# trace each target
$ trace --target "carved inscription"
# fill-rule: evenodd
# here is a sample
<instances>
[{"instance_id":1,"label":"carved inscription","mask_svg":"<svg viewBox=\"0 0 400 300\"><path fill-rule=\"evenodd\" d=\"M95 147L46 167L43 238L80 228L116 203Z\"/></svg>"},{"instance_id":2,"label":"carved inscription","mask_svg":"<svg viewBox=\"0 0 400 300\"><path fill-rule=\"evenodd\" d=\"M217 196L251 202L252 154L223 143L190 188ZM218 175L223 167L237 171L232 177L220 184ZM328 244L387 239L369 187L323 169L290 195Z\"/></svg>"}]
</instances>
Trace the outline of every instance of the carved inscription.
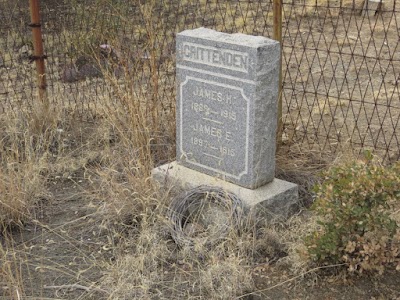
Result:
<instances>
[{"instance_id":1,"label":"carved inscription","mask_svg":"<svg viewBox=\"0 0 400 300\"><path fill-rule=\"evenodd\" d=\"M187 76L186 81L181 84L181 114L180 139L181 151L185 156L186 161L235 178L239 179L242 175L247 174L248 163L247 160L248 138L248 122L247 120L249 105L248 99L244 96L243 91L237 87L191 77Z\"/></svg>"},{"instance_id":2,"label":"carved inscription","mask_svg":"<svg viewBox=\"0 0 400 300\"><path fill-rule=\"evenodd\" d=\"M209 46L199 45L187 42L184 42L181 46L181 54L183 59L189 61L213 66L220 67L232 70L244 72L248 72L249 64L249 58L247 53L243 53L238 51L227 49L222 49Z\"/></svg>"}]
</instances>

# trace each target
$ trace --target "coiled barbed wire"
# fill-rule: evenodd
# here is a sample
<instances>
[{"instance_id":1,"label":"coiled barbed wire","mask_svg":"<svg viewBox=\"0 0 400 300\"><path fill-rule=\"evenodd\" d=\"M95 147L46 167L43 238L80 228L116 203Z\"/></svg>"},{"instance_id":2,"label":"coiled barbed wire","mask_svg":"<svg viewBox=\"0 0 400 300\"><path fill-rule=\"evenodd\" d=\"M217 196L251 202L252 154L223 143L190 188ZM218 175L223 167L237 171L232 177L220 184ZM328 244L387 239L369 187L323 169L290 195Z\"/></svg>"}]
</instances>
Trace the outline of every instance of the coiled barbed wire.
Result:
<instances>
[{"instance_id":1,"label":"coiled barbed wire","mask_svg":"<svg viewBox=\"0 0 400 300\"><path fill-rule=\"evenodd\" d=\"M240 226L243 213L243 203L239 197L221 188L203 185L191 189L191 190L184 192L174 199L170 206L168 217L172 223L171 234L175 242L181 246L193 246L195 242L193 235L188 233L189 226L196 226L202 228L203 239L208 246L213 245L225 238L229 231ZM217 217L217 223L212 213L220 213Z\"/></svg>"}]
</instances>

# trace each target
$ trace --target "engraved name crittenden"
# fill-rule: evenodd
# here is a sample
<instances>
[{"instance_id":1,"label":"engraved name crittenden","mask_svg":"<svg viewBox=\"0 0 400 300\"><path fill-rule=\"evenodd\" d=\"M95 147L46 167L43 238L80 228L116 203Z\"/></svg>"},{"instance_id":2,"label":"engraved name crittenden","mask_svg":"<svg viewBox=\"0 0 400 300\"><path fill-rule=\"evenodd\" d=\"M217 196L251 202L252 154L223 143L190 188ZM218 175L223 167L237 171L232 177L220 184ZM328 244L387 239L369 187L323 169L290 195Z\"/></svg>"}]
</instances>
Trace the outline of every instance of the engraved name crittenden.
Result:
<instances>
[{"instance_id":1,"label":"engraved name crittenden","mask_svg":"<svg viewBox=\"0 0 400 300\"><path fill-rule=\"evenodd\" d=\"M222 49L209 46L199 45L191 43L186 42L181 45L181 54L183 59L188 61L205 64L237 71L247 72L249 65L249 58L247 53L240 52L234 50Z\"/></svg>"}]
</instances>

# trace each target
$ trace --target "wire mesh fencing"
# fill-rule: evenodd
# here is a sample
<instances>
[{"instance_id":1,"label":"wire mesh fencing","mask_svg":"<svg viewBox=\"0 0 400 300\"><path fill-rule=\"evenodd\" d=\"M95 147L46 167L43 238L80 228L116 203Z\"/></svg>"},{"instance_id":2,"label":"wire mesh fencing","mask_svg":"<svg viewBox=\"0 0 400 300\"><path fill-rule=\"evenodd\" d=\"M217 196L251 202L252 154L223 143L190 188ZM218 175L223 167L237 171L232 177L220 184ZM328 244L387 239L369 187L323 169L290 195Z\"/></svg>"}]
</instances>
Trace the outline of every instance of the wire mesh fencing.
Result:
<instances>
[{"instance_id":1,"label":"wire mesh fencing","mask_svg":"<svg viewBox=\"0 0 400 300\"><path fill-rule=\"evenodd\" d=\"M400 79L400 12L394 0L388 0L383 3L369 0L283 0L282 17L283 46L282 50L283 98L283 142L289 144L296 143L304 149L317 149L323 152L336 152L343 144L357 150L368 149L378 150L385 160L399 160L400 139L399 135L400 105L399 83ZM118 105L119 99L115 89L132 85L132 91L137 97L150 100L172 114L175 100L175 36L177 32L202 26L230 33L236 32L273 37L273 0L151 0L147 1L77 0L66 1L42 0L41 5L42 26L46 60L48 97L54 107L62 107L72 113L83 115L96 112L102 106ZM0 0L0 18L3 24L0 28L0 113L15 112L23 106L30 107L37 101L36 74L31 60L32 42L29 21L29 6L27 1ZM110 85L110 76L115 79Z\"/></svg>"},{"instance_id":2,"label":"wire mesh fencing","mask_svg":"<svg viewBox=\"0 0 400 300\"><path fill-rule=\"evenodd\" d=\"M296 140L309 147L317 145L320 150L335 152L340 145L349 144L354 148L379 150L389 160L399 160L399 140L400 96L399 92L400 66L400 47L399 43L400 31L400 14L395 5L395 1L387 1L383 3L368 1L315 1L285 2L283 6L284 20L284 56L284 96L286 107L285 121L287 138Z\"/></svg>"}]
</instances>

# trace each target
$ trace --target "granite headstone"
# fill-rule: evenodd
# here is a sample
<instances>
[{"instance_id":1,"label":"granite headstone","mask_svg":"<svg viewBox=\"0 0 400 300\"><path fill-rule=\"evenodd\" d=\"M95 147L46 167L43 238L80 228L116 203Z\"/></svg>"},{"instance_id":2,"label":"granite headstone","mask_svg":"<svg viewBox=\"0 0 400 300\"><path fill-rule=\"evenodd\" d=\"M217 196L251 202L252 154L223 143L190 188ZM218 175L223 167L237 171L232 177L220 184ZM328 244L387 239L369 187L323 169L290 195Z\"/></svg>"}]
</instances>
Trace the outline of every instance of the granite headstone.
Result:
<instances>
[{"instance_id":1,"label":"granite headstone","mask_svg":"<svg viewBox=\"0 0 400 300\"><path fill-rule=\"evenodd\" d=\"M188 188L203 185L220 187L237 195L250 210L264 216L289 216L292 206L298 202L298 185L274 178L277 122L277 108L280 52L280 43L264 37L239 34L227 34L204 28L184 31L178 34L176 43L177 83L177 157L175 161L153 169L153 178L165 186L180 185Z\"/></svg>"},{"instance_id":2,"label":"granite headstone","mask_svg":"<svg viewBox=\"0 0 400 300\"><path fill-rule=\"evenodd\" d=\"M277 119L277 106L280 47L278 42L263 37L240 34L226 34L203 28L184 31L177 35L177 154L177 161L182 165L245 187L254 189L273 180L275 172L275 142Z\"/></svg>"}]
</instances>

